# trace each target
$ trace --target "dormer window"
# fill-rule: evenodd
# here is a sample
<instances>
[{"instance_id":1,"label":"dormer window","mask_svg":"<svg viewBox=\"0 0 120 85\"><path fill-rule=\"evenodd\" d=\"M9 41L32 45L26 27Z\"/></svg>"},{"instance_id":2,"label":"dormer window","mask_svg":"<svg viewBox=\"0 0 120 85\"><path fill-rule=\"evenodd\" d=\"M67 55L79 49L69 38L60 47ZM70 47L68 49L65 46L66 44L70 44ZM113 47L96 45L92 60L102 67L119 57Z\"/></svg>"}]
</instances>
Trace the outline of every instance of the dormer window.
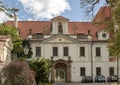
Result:
<instances>
[{"instance_id":1,"label":"dormer window","mask_svg":"<svg viewBox=\"0 0 120 85\"><path fill-rule=\"evenodd\" d=\"M97 34L98 34L98 40L108 40L109 38L109 33L108 33L104 30L99 30Z\"/></svg>"},{"instance_id":2,"label":"dormer window","mask_svg":"<svg viewBox=\"0 0 120 85\"><path fill-rule=\"evenodd\" d=\"M78 33L77 35L77 39L79 39L83 37L85 35L82 33Z\"/></svg>"},{"instance_id":3,"label":"dormer window","mask_svg":"<svg viewBox=\"0 0 120 85\"><path fill-rule=\"evenodd\" d=\"M107 36L106 32L105 34L104 32L102 35L103 38L106 38Z\"/></svg>"},{"instance_id":4,"label":"dormer window","mask_svg":"<svg viewBox=\"0 0 120 85\"><path fill-rule=\"evenodd\" d=\"M61 34L63 33L63 31L61 22L59 22L58 25L58 33Z\"/></svg>"},{"instance_id":5,"label":"dormer window","mask_svg":"<svg viewBox=\"0 0 120 85\"><path fill-rule=\"evenodd\" d=\"M38 39L42 39L43 38L43 34L41 33L37 33L36 35Z\"/></svg>"}]
</instances>

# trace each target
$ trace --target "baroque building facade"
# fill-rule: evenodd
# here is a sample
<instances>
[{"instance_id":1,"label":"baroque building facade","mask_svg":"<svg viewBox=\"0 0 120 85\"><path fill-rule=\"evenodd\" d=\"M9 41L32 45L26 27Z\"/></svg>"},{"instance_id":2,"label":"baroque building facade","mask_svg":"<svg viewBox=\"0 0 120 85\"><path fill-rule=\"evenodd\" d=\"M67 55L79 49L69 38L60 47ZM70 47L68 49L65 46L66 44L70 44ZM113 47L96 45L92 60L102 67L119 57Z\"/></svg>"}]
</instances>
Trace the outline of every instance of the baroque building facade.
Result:
<instances>
[{"instance_id":1,"label":"baroque building facade","mask_svg":"<svg viewBox=\"0 0 120 85\"><path fill-rule=\"evenodd\" d=\"M92 23L102 20L109 19L111 16L110 12L110 8L106 6L107 7L102 7L98 12L94 18L92 22L70 22L70 20L62 16L58 16L53 18L49 21L16 21L13 23L14 22L10 21L6 22L7 24L12 25L17 22L17 28L19 28L20 36L23 39L27 39L29 42L33 53L32 58L41 57L52 60L51 61L51 67L50 80L53 82L61 81L66 82L80 82L82 77L85 76L92 76L94 79L96 75L103 75L107 78L110 75L117 75L117 65L116 58L110 56L110 54L107 47L108 43L108 40L111 35L107 32L105 30L105 26L103 25L96 25Z\"/></svg>"}]
</instances>

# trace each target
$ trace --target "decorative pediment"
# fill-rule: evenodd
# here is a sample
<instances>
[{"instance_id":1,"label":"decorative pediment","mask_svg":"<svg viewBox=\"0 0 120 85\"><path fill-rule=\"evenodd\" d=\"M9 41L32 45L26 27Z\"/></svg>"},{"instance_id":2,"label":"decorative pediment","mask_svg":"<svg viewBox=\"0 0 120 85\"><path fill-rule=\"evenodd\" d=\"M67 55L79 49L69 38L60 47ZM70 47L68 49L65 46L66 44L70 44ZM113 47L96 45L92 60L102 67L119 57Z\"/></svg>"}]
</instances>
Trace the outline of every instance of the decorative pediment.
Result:
<instances>
[{"instance_id":1,"label":"decorative pediment","mask_svg":"<svg viewBox=\"0 0 120 85\"><path fill-rule=\"evenodd\" d=\"M43 41L43 43L78 43L80 42L75 39L63 34L59 34L57 35L56 35L46 39L46 40Z\"/></svg>"},{"instance_id":2,"label":"decorative pediment","mask_svg":"<svg viewBox=\"0 0 120 85\"><path fill-rule=\"evenodd\" d=\"M70 20L62 16L58 16L56 17L55 17L51 19L52 21L57 20L69 21Z\"/></svg>"}]
</instances>

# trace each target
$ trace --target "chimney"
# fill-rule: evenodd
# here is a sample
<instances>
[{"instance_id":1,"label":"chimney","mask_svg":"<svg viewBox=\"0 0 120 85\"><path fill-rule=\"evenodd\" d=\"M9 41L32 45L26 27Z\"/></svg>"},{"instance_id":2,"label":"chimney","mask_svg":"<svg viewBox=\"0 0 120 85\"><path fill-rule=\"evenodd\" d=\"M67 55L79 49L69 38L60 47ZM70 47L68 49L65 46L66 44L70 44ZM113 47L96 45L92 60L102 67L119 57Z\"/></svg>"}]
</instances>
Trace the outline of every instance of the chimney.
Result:
<instances>
[{"instance_id":1,"label":"chimney","mask_svg":"<svg viewBox=\"0 0 120 85\"><path fill-rule=\"evenodd\" d=\"M91 32L92 31L88 30L88 39L91 40L92 40L92 37Z\"/></svg>"},{"instance_id":2,"label":"chimney","mask_svg":"<svg viewBox=\"0 0 120 85\"><path fill-rule=\"evenodd\" d=\"M17 28L18 28L18 26L17 15L18 14L14 13L14 27Z\"/></svg>"}]
</instances>

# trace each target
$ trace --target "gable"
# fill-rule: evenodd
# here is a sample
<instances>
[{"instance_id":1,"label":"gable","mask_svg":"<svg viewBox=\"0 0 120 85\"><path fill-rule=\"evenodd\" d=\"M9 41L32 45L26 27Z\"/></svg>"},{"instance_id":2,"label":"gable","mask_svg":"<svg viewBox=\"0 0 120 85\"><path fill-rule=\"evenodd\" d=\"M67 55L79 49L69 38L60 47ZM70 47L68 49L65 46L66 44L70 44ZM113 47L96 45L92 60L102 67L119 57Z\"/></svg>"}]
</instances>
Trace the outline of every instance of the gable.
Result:
<instances>
[{"instance_id":1,"label":"gable","mask_svg":"<svg viewBox=\"0 0 120 85\"><path fill-rule=\"evenodd\" d=\"M63 20L68 21L70 20L62 16L58 16L53 18L52 17L51 21L58 20Z\"/></svg>"},{"instance_id":2,"label":"gable","mask_svg":"<svg viewBox=\"0 0 120 85\"><path fill-rule=\"evenodd\" d=\"M92 21L94 22L98 22L103 21L107 19L110 19L111 15L111 10L110 6L103 6L105 7L101 7L96 15L93 19Z\"/></svg>"},{"instance_id":3,"label":"gable","mask_svg":"<svg viewBox=\"0 0 120 85\"><path fill-rule=\"evenodd\" d=\"M43 43L79 43L79 41L66 35L62 34L57 34L59 35L56 35L46 39L46 40L43 41Z\"/></svg>"}]
</instances>

